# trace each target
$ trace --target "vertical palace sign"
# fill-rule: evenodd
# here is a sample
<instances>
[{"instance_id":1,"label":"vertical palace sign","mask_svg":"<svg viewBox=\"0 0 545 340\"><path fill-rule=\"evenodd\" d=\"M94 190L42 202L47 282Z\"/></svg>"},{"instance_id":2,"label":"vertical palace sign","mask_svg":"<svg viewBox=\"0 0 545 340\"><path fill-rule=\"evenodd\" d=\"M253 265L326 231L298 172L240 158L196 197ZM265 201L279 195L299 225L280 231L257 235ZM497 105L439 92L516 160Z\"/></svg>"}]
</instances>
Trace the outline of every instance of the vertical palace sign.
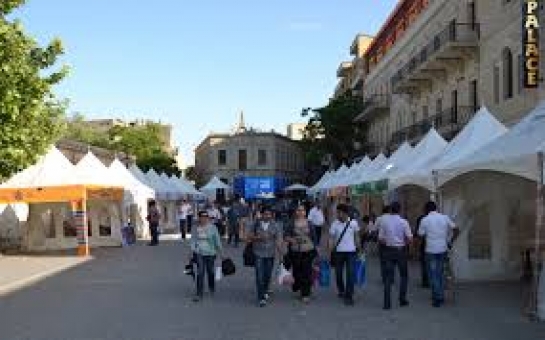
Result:
<instances>
[{"instance_id":1,"label":"vertical palace sign","mask_svg":"<svg viewBox=\"0 0 545 340\"><path fill-rule=\"evenodd\" d=\"M540 79L539 69L540 63L539 29L540 27L540 2L544 0L523 0L523 34L524 68L524 84L526 88L534 88L538 87Z\"/></svg>"}]
</instances>

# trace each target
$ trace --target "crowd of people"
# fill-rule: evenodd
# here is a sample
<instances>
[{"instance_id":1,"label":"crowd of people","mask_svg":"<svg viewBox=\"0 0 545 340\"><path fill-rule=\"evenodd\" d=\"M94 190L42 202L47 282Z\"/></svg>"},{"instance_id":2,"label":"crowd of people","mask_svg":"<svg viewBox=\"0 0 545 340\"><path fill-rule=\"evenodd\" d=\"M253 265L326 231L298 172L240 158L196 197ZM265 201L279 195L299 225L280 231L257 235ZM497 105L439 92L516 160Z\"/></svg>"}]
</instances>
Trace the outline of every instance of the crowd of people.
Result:
<instances>
[{"instance_id":1,"label":"crowd of people","mask_svg":"<svg viewBox=\"0 0 545 340\"><path fill-rule=\"evenodd\" d=\"M438 212L436 204L431 201L426 204L422 215L413 229L401 214L401 206L397 201L385 206L380 216L361 216L356 208L348 200L335 206L335 214L328 216L319 201L283 201L249 204L237 196L229 204L212 203L200 205L184 200L178 205L178 218L181 237L185 240L191 233L189 243L191 250L190 263L196 265L196 285L194 301L200 301L203 297L206 276L211 296L215 291L215 263L218 258L224 258L222 238L226 239L226 244L238 248L241 242L245 243L244 256L252 256L251 266L255 267L257 305L263 307L268 304L271 296L271 284L276 261L292 275L291 289L304 304L310 302L315 274L316 263L327 261L334 270L338 296L348 306L354 305L355 263L359 255L366 252L372 245L378 249L384 293L383 307L386 311L392 308L391 292L393 288L396 268L399 273L399 307L408 306L408 247L418 239L422 269L422 287L431 288L432 305L440 308L444 303L444 275L443 270L449 249L458 235L458 229L449 217ZM148 219L152 237L151 245L158 245L157 230L160 216L154 202L150 203ZM197 211L197 221L192 220Z\"/></svg>"}]
</instances>

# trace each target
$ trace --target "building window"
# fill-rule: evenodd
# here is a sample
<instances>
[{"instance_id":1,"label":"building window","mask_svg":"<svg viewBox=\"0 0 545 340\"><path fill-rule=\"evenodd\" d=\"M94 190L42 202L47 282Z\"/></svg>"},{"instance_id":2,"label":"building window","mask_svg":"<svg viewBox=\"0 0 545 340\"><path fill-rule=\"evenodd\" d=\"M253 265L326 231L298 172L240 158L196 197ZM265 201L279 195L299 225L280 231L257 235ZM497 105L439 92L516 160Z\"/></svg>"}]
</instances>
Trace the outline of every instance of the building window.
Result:
<instances>
[{"instance_id":1,"label":"building window","mask_svg":"<svg viewBox=\"0 0 545 340\"><path fill-rule=\"evenodd\" d=\"M218 165L223 166L227 164L227 151L225 150L218 150Z\"/></svg>"},{"instance_id":2,"label":"building window","mask_svg":"<svg viewBox=\"0 0 545 340\"><path fill-rule=\"evenodd\" d=\"M417 122L417 114L416 112L412 112L412 125L415 125Z\"/></svg>"},{"instance_id":3,"label":"building window","mask_svg":"<svg viewBox=\"0 0 545 340\"><path fill-rule=\"evenodd\" d=\"M438 98L436 101L436 114L441 114L443 109L442 98Z\"/></svg>"},{"instance_id":4,"label":"building window","mask_svg":"<svg viewBox=\"0 0 545 340\"><path fill-rule=\"evenodd\" d=\"M239 170L242 171L246 171L247 169L247 150L239 150L238 153L238 158Z\"/></svg>"},{"instance_id":5,"label":"building window","mask_svg":"<svg viewBox=\"0 0 545 340\"><path fill-rule=\"evenodd\" d=\"M472 109L475 113L479 108L478 88L478 81L475 79L470 82L470 92L469 94L470 102L472 106Z\"/></svg>"},{"instance_id":6,"label":"building window","mask_svg":"<svg viewBox=\"0 0 545 340\"><path fill-rule=\"evenodd\" d=\"M259 166L263 166L267 165L267 154L266 150L261 149L259 150L258 151L258 164Z\"/></svg>"},{"instance_id":7,"label":"building window","mask_svg":"<svg viewBox=\"0 0 545 340\"><path fill-rule=\"evenodd\" d=\"M500 91L499 87L500 77L500 71L498 66L495 66L494 69L493 78L494 94L494 101L497 105L499 103Z\"/></svg>"},{"instance_id":8,"label":"building window","mask_svg":"<svg viewBox=\"0 0 545 340\"><path fill-rule=\"evenodd\" d=\"M502 55L503 63L503 89L504 99L509 99L513 97L514 79L513 72L514 74L513 59L512 53L509 48L505 48Z\"/></svg>"}]
</instances>

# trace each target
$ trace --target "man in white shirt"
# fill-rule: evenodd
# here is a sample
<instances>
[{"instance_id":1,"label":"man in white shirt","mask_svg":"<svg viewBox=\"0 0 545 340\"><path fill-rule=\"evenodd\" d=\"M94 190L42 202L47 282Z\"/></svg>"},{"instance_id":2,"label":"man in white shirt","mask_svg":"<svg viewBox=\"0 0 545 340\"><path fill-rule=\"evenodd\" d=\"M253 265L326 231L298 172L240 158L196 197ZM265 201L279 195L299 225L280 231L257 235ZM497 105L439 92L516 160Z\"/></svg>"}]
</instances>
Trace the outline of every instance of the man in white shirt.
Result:
<instances>
[{"instance_id":1,"label":"man in white shirt","mask_svg":"<svg viewBox=\"0 0 545 340\"><path fill-rule=\"evenodd\" d=\"M319 201L316 201L313 208L310 211L308 215L308 220L311 225L311 227L315 229L315 244L318 248L321 242L322 230L325 223L325 217Z\"/></svg>"},{"instance_id":2,"label":"man in white shirt","mask_svg":"<svg viewBox=\"0 0 545 340\"><path fill-rule=\"evenodd\" d=\"M425 237L426 245L425 251L428 270L428 276L431 284L432 292L432 305L439 308L444 302L444 275L443 270L447 252L451 246L452 242L458 237L459 231L455 224L448 216L438 213L436 203L431 201L426 204L426 211L429 213L420 221L419 235Z\"/></svg>"},{"instance_id":3,"label":"man in white shirt","mask_svg":"<svg viewBox=\"0 0 545 340\"><path fill-rule=\"evenodd\" d=\"M398 267L401 280L400 284L399 301L401 307L408 306L407 294L408 284L408 264L407 247L412 241L412 234L409 223L399 215L401 210L401 206L397 201L390 205L391 214L384 215L377 221L379 230L379 242L384 246L383 250L385 283L384 281L384 304L383 308L387 310L391 309L391 287L394 281L395 267Z\"/></svg>"},{"instance_id":4,"label":"man in white shirt","mask_svg":"<svg viewBox=\"0 0 545 340\"><path fill-rule=\"evenodd\" d=\"M178 207L178 214L179 226L182 239L186 239L186 233L188 233L190 229L190 227L188 224L188 215L191 213L192 209L191 205L188 203L186 199L183 199L181 203Z\"/></svg>"},{"instance_id":5,"label":"man in white shirt","mask_svg":"<svg viewBox=\"0 0 545 340\"><path fill-rule=\"evenodd\" d=\"M360 243L359 234L359 226L357 221L350 219L350 208L344 204L337 205L337 218L332 224L330 230L330 236L328 249L335 253L335 258L330 260L336 262L331 264L335 267L337 289L338 287L338 296L343 299L346 305L354 305L353 297L355 281L355 274L354 270L356 258ZM344 272L346 272L346 286L344 280Z\"/></svg>"}]
</instances>

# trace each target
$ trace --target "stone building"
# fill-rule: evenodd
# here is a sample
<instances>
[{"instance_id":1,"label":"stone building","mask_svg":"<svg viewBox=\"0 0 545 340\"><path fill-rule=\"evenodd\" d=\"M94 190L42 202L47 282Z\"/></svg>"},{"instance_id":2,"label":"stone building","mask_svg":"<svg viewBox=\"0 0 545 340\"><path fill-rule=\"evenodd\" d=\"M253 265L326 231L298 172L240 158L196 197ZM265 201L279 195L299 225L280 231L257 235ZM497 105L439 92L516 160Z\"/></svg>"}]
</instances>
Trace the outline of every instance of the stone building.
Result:
<instances>
[{"instance_id":1,"label":"stone building","mask_svg":"<svg viewBox=\"0 0 545 340\"><path fill-rule=\"evenodd\" d=\"M359 91L362 89L364 78L364 68L363 57L366 50L373 41L373 37L363 34L358 34L355 38L350 48L350 53L353 57L353 61L345 61L340 64L337 70L337 76L339 79L338 83L335 89L333 97L336 98L344 94L348 91Z\"/></svg>"},{"instance_id":2,"label":"stone building","mask_svg":"<svg viewBox=\"0 0 545 340\"><path fill-rule=\"evenodd\" d=\"M287 130L287 137L293 140L295 140L299 141L303 139L304 135L304 131L307 125L306 123L293 123L288 125Z\"/></svg>"},{"instance_id":3,"label":"stone building","mask_svg":"<svg viewBox=\"0 0 545 340\"><path fill-rule=\"evenodd\" d=\"M361 92L365 102L365 109L357 119L367 129L368 139L375 155L381 152L391 152L405 140L415 143L419 141L431 127L435 127L447 140L453 138L473 116L480 106L485 105L500 121L509 126L516 123L545 96L543 80L537 89L526 88L524 82L525 56L523 48L523 11L521 1L508 0L401 0L365 52L358 60L363 67L363 85L360 90L356 81L349 90ZM541 23L539 47L541 55L545 55L545 23ZM539 17L545 18L544 3L540 2ZM541 57L539 69L545 71L545 58Z\"/></svg>"},{"instance_id":4,"label":"stone building","mask_svg":"<svg viewBox=\"0 0 545 340\"><path fill-rule=\"evenodd\" d=\"M250 177L275 177L284 178L291 182L300 181L304 175L304 168L303 153L299 143L275 132L262 132L246 128L244 120L242 113L239 124L232 133L213 133L207 136L195 150L195 169L202 183L208 180L215 175L229 185L233 185L234 178L239 176Z\"/></svg>"}]
</instances>

